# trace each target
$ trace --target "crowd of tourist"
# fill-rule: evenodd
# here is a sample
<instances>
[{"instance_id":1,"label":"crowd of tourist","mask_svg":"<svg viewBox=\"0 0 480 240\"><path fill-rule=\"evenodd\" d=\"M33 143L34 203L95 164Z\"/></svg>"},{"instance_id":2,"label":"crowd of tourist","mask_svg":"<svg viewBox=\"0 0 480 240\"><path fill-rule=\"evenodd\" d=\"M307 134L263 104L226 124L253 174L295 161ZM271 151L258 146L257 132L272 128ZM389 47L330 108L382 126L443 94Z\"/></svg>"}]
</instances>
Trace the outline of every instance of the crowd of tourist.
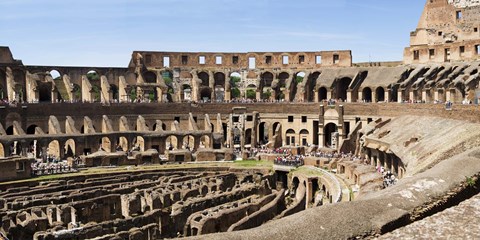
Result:
<instances>
[{"instance_id":1,"label":"crowd of tourist","mask_svg":"<svg viewBox=\"0 0 480 240\"><path fill-rule=\"evenodd\" d=\"M49 162L36 161L36 162L31 164L32 172L32 176L37 176L48 175L66 173L77 172L77 170L69 165L68 166L67 161L55 161Z\"/></svg>"},{"instance_id":2,"label":"crowd of tourist","mask_svg":"<svg viewBox=\"0 0 480 240\"><path fill-rule=\"evenodd\" d=\"M289 154L291 155L281 156L277 157L274 161L274 164L277 165L295 167L299 167L304 165L304 156L302 155L293 155Z\"/></svg>"}]
</instances>

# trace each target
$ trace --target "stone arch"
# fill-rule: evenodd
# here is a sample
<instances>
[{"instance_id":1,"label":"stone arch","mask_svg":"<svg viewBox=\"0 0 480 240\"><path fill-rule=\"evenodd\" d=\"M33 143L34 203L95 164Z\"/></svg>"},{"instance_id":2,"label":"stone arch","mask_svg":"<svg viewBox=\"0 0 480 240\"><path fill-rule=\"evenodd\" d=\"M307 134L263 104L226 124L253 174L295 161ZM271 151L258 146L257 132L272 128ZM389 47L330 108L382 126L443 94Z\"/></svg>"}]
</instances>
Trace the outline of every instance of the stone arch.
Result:
<instances>
[{"instance_id":1,"label":"stone arch","mask_svg":"<svg viewBox=\"0 0 480 240\"><path fill-rule=\"evenodd\" d=\"M325 137L324 141L324 145L327 147L331 147L333 142L332 143L332 138L333 134L335 134L338 130L338 128L336 124L332 123L328 123L324 128L324 137Z\"/></svg>"},{"instance_id":2,"label":"stone arch","mask_svg":"<svg viewBox=\"0 0 480 240\"><path fill-rule=\"evenodd\" d=\"M87 78L90 82L95 81L100 81L100 77L101 77L99 73L97 72L99 71L93 70L89 70L87 73L86 78L87 76Z\"/></svg>"},{"instance_id":3,"label":"stone arch","mask_svg":"<svg viewBox=\"0 0 480 240\"><path fill-rule=\"evenodd\" d=\"M292 180L292 191L294 195L295 195L300 184L299 178L298 177L294 177Z\"/></svg>"},{"instance_id":4,"label":"stone arch","mask_svg":"<svg viewBox=\"0 0 480 240\"><path fill-rule=\"evenodd\" d=\"M225 75L223 72L216 72L214 75L214 86L216 87L218 86L225 87L226 76Z\"/></svg>"},{"instance_id":5,"label":"stone arch","mask_svg":"<svg viewBox=\"0 0 480 240\"><path fill-rule=\"evenodd\" d=\"M202 148L210 148L211 144L211 141L210 136L206 135L202 135L200 139L200 143L199 147Z\"/></svg>"},{"instance_id":6,"label":"stone arch","mask_svg":"<svg viewBox=\"0 0 480 240\"><path fill-rule=\"evenodd\" d=\"M6 99L8 97L7 88L7 84L6 75L5 71L4 71L0 69L0 100Z\"/></svg>"},{"instance_id":7,"label":"stone arch","mask_svg":"<svg viewBox=\"0 0 480 240\"><path fill-rule=\"evenodd\" d=\"M119 91L119 87L115 84L110 84L110 90L112 94L112 99L115 100L120 100Z\"/></svg>"},{"instance_id":8,"label":"stone arch","mask_svg":"<svg viewBox=\"0 0 480 240\"><path fill-rule=\"evenodd\" d=\"M372 100L372 91L370 87L365 87L364 89L363 87L362 93L362 97L365 102L372 102L373 98Z\"/></svg>"},{"instance_id":9,"label":"stone arch","mask_svg":"<svg viewBox=\"0 0 480 240\"><path fill-rule=\"evenodd\" d=\"M6 133L8 135L14 135L14 129L13 125L8 127L7 126Z\"/></svg>"},{"instance_id":10,"label":"stone arch","mask_svg":"<svg viewBox=\"0 0 480 240\"><path fill-rule=\"evenodd\" d=\"M350 84L352 81L352 79L348 77L344 77L336 82L335 89L335 98L340 100L346 101L347 99L347 94Z\"/></svg>"},{"instance_id":11,"label":"stone arch","mask_svg":"<svg viewBox=\"0 0 480 240\"><path fill-rule=\"evenodd\" d=\"M248 145L252 143L252 136L251 138L252 133L252 129L250 128L248 129L246 129L245 132L245 145Z\"/></svg>"},{"instance_id":12,"label":"stone arch","mask_svg":"<svg viewBox=\"0 0 480 240\"><path fill-rule=\"evenodd\" d=\"M92 90L91 90L93 94L93 101L96 102L100 102L101 100L101 88L99 84L92 84Z\"/></svg>"},{"instance_id":13,"label":"stone arch","mask_svg":"<svg viewBox=\"0 0 480 240\"><path fill-rule=\"evenodd\" d=\"M26 130L26 134L29 135L34 135L37 127L38 127L37 125L33 124L29 126L28 126Z\"/></svg>"},{"instance_id":14,"label":"stone arch","mask_svg":"<svg viewBox=\"0 0 480 240\"><path fill-rule=\"evenodd\" d=\"M328 92L326 87L320 87L318 90L318 100L321 101L328 100L328 94L327 94Z\"/></svg>"},{"instance_id":15,"label":"stone arch","mask_svg":"<svg viewBox=\"0 0 480 240\"><path fill-rule=\"evenodd\" d=\"M109 137L102 137L99 142L100 147L103 151L107 152L111 152L112 148L111 150L111 139L110 141Z\"/></svg>"},{"instance_id":16,"label":"stone arch","mask_svg":"<svg viewBox=\"0 0 480 240\"><path fill-rule=\"evenodd\" d=\"M166 149L171 150L178 149L178 145L177 147L178 142L177 137L175 135L171 135L167 137L165 143L166 145Z\"/></svg>"},{"instance_id":17,"label":"stone arch","mask_svg":"<svg viewBox=\"0 0 480 240\"><path fill-rule=\"evenodd\" d=\"M77 156L76 155L76 147L75 140L73 139L68 139L65 143L64 148L65 156L66 158L71 157Z\"/></svg>"},{"instance_id":18,"label":"stone arch","mask_svg":"<svg viewBox=\"0 0 480 240\"><path fill-rule=\"evenodd\" d=\"M37 141L38 140L34 140L30 141L28 148L27 153L30 154L36 158L38 158L39 157L37 149L38 148Z\"/></svg>"},{"instance_id":19,"label":"stone arch","mask_svg":"<svg viewBox=\"0 0 480 240\"><path fill-rule=\"evenodd\" d=\"M200 96L202 100L211 100L211 89L209 88L203 88L200 92Z\"/></svg>"},{"instance_id":20,"label":"stone arch","mask_svg":"<svg viewBox=\"0 0 480 240\"><path fill-rule=\"evenodd\" d=\"M157 82L157 74L155 72L151 71L147 71L143 73L143 76L145 83L149 83L156 84Z\"/></svg>"},{"instance_id":21,"label":"stone arch","mask_svg":"<svg viewBox=\"0 0 480 240\"><path fill-rule=\"evenodd\" d=\"M187 149L191 150L194 149L195 145L195 137L191 135L187 135L183 137L182 143L182 147L183 149Z\"/></svg>"},{"instance_id":22,"label":"stone arch","mask_svg":"<svg viewBox=\"0 0 480 240\"><path fill-rule=\"evenodd\" d=\"M26 93L26 86L25 88L26 80L26 74L24 70L19 69L15 69L14 71L13 69L13 74L15 83L16 83L14 87L15 93L15 98L16 100L21 102L25 101Z\"/></svg>"},{"instance_id":23,"label":"stone arch","mask_svg":"<svg viewBox=\"0 0 480 240\"><path fill-rule=\"evenodd\" d=\"M121 136L117 138L115 149L117 151L124 151L124 152L128 151L129 146L128 145L128 139L125 137Z\"/></svg>"},{"instance_id":24,"label":"stone arch","mask_svg":"<svg viewBox=\"0 0 480 240\"><path fill-rule=\"evenodd\" d=\"M46 83L43 83L39 84L37 88L38 88L38 94L39 98L38 101L41 102L52 102L51 87L51 85Z\"/></svg>"},{"instance_id":25,"label":"stone arch","mask_svg":"<svg viewBox=\"0 0 480 240\"><path fill-rule=\"evenodd\" d=\"M264 72L261 76L261 86L264 87L272 87L272 82L273 84L274 77L273 73L266 71L268 72Z\"/></svg>"},{"instance_id":26,"label":"stone arch","mask_svg":"<svg viewBox=\"0 0 480 240\"><path fill-rule=\"evenodd\" d=\"M126 72L124 78L125 76L125 79L127 83L127 84L131 85L135 85L137 82L137 74L133 72Z\"/></svg>"},{"instance_id":27,"label":"stone arch","mask_svg":"<svg viewBox=\"0 0 480 240\"><path fill-rule=\"evenodd\" d=\"M241 93L239 88L242 81L242 78L240 73L238 72L232 72L230 75L230 84L231 98L234 99L239 98L241 97Z\"/></svg>"},{"instance_id":28,"label":"stone arch","mask_svg":"<svg viewBox=\"0 0 480 240\"><path fill-rule=\"evenodd\" d=\"M226 78L224 73L220 72L218 72L214 74L214 87L216 100L221 102L222 101L225 99L225 78Z\"/></svg>"},{"instance_id":29,"label":"stone arch","mask_svg":"<svg viewBox=\"0 0 480 240\"><path fill-rule=\"evenodd\" d=\"M139 148L141 152L142 151L145 151L145 141L143 137L141 136L137 136L134 141L133 145L135 148Z\"/></svg>"},{"instance_id":30,"label":"stone arch","mask_svg":"<svg viewBox=\"0 0 480 240\"><path fill-rule=\"evenodd\" d=\"M310 144L308 143L309 131L306 129L302 129L299 134L299 139L301 147L302 146L307 146Z\"/></svg>"},{"instance_id":31,"label":"stone arch","mask_svg":"<svg viewBox=\"0 0 480 240\"><path fill-rule=\"evenodd\" d=\"M262 122L259 124L258 131L258 142L262 144L267 144L269 140L269 124L266 122Z\"/></svg>"},{"instance_id":32,"label":"stone arch","mask_svg":"<svg viewBox=\"0 0 480 240\"><path fill-rule=\"evenodd\" d=\"M4 147L2 143L0 143L0 158L2 158L6 157L5 154L5 152Z\"/></svg>"},{"instance_id":33,"label":"stone arch","mask_svg":"<svg viewBox=\"0 0 480 240\"><path fill-rule=\"evenodd\" d=\"M296 136L295 130L291 129L288 129L285 134L286 138L286 145L289 146L295 146L296 141L296 137L295 134Z\"/></svg>"},{"instance_id":34,"label":"stone arch","mask_svg":"<svg viewBox=\"0 0 480 240\"><path fill-rule=\"evenodd\" d=\"M61 157L61 152L60 145L58 140L54 140L50 142L49 142L48 146L47 153L49 156L53 156L58 159Z\"/></svg>"},{"instance_id":35,"label":"stone arch","mask_svg":"<svg viewBox=\"0 0 480 240\"><path fill-rule=\"evenodd\" d=\"M209 74L207 72L201 71L203 72L198 73L198 78L202 81L201 86L205 87L209 87L210 86L209 83L210 79L209 81Z\"/></svg>"},{"instance_id":36,"label":"stone arch","mask_svg":"<svg viewBox=\"0 0 480 240\"><path fill-rule=\"evenodd\" d=\"M51 69L53 70L50 70L48 74L51 76L54 81L58 81L62 80L62 74L60 73L61 72L55 69Z\"/></svg>"},{"instance_id":37,"label":"stone arch","mask_svg":"<svg viewBox=\"0 0 480 240\"><path fill-rule=\"evenodd\" d=\"M183 97L182 95L183 99L183 100L187 101L191 101L192 99L192 87L188 84L183 84L182 87Z\"/></svg>"},{"instance_id":38,"label":"stone arch","mask_svg":"<svg viewBox=\"0 0 480 240\"><path fill-rule=\"evenodd\" d=\"M377 87L375 91L376 98L376 102L384 102L385 100L385 89L382 87Z\"/></svg>"},{"instance_id":39,"label":"stone arch","mask_svg":"<svg viewBox=\"0 0 480 240\"><path fill-rule=\"evenodd\" d=\"M307 82L305 83L304 100L308 102L313 102L315 97L314 94L314 90L318 79L320 75L320 72L315 72L311 74L310 74L307 79Z\"/></svg>"}]
</instances>

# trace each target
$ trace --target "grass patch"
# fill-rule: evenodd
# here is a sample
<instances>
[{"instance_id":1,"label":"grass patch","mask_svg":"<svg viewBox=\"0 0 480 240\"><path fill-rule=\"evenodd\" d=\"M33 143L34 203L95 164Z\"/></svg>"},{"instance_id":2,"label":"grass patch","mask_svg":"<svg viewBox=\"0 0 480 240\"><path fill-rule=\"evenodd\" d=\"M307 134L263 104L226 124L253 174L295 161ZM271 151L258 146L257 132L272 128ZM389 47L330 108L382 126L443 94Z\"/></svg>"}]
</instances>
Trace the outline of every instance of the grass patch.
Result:
<instances>
[{"instance_id":1,"label":"grass patch","mask_svg":"<svg viewBox=\"0 0 480 240\"><path fill-rule=\"evenodd\" d=\"M323 175L324 174L320 171L305 167L300 167L293 170L289 172L293 175L293 174L306 176L309 177L314 177Z\"/></svg>"},{"instance_id":2,"label":"grass patch","mask_svg":"<svg viewBox=\"0 0 480 240\"><path fill-rule=\"evenodd\" d=\"M248 160L241 160L239 161L235 161L234 164L235 167L254 168L271 168L273 167L273 163L268 161L264 161Z\"/></svg>"}]
</instances>

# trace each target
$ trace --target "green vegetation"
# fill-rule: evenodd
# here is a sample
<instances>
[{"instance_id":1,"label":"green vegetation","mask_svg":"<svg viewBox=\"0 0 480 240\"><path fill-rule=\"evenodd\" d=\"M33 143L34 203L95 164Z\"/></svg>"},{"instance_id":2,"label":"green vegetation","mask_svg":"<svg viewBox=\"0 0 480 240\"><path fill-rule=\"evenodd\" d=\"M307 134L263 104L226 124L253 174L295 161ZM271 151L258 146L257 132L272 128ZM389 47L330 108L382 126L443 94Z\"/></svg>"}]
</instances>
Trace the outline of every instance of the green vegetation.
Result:
<instances>
[{"instance_id":1,"label":"green vegetation","mask_svg":"<svg viewBox=\"0 0 480 240\"><path fill-rule=\"evenodd\" d=\"M236 76L232 76L230 79L231 86L232 88L237 87L238 87L237 82L238 84L241 80L241 78Z\"/></svg>"},{"instance_id":2,"label":"green vegetation","mask_svg":"<svg viewBox=\"0 0 480 240\"><path fill-rule=\"evenodd\" d=\"M172 86L173 81L172 78L168 77L163 77L164 81L167 86Z\"/></svg>"},{"instance_id":3,"label":"green vegetation","mask_svg":"<svg viewBox=\"0 0 480 240\"><path fill-rule=\"evenodd\" d=\"M98 101L97 102L101 100L101 88L99 86L95 85L93 85L92 87L93 93L93 95L94 101Z\"/></svg>"},{"instance_id":4,"label":"green vegetation","mask_svg":"<svg viewBox=\"0 0 480 240\"><path fill-rule=\"evenodd\" d=\"M300 83L302 83L304 79L305 78L301 76L297 76L296 79L297 84Z\"/></svg>"},{"instance_id":5,"label":"green vegetation","mask_svg":"<svg viewBox=\"0 0 480 240\"><path fill-rule=\"evenodd\" d=\"M95 72L91 72L87 73L87 79L90 81L96 81L100 80L100 76Z\"/></svg>"},{"instance_id":6,"label":"green vegetation","mask_svg":"<svg viewBox=\"0 0 480 240\"><path fill-rule=\"evenodd\" d=\"M132 100L136 100L137 96L136 89L132 89L130 92L130 99Z\"/></svg>"},{"instance_id":7,"label":"green vegetation","mask_svg":"<svg viewBox=\"0 0 480 240\"><path fill-rule=\"evenodd\" d=\"M248 89L246 92L246 98L251 99L256 99L256 91L252 89Z\"/></svg>"},{"instance_id":8,"label":"green vegetation","mask_svg":"<svg viewBox=\"0 0 480 240\"><path fill-rule=\"evenodd\" d=\"M476 183L476 179L475 179L472 177L465 177L466 179L466 183L468 187L475 187Z\"/></svg>"},{"instance_id":9,"label":"green vegetation","mask_svg":"<svg viewBox=\"0 0 480 240\"><path fill-rule=\"evenodd\" d=\"M265 161L247 160L239 160L241 161L236 161L235 160L234 165L240 167L255 168L259 168L257 167L264 168L269 168L273 167L273 162Z\"/></svg>"},{"instance_id":10,"label":"green vegetation","mask_svg":"<svg viewBox=\"0 0 480 240\"><path fill-rule=\"evenodd\" d=\"M233 98L239 98L241 94L240 90L236 87L234 88L232 88L231 93Z\"/></svg>"},{"instance_id":11,"label":"green vegetation","mask_svg":"<svg viewBox=\"0 0 480 240\"><path fill-rule=\"evenodd\" d=\"M270 98L272 94L269 88L267 91L263 93L263 99L270 99Z\"/></svg>"}]
</instances>

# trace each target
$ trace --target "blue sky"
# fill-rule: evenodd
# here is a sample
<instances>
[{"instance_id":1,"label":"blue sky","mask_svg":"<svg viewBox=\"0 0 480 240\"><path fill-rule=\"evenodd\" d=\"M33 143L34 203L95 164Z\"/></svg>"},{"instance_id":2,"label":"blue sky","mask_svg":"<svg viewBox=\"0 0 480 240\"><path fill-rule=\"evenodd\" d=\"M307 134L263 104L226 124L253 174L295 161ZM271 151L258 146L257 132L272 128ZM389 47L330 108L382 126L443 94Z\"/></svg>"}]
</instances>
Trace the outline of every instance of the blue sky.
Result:
<instances>
[{"instance_id":1,"label":"blue sky","mask_svg":"<svg viewBox=\"0 0 480 240\"><path fill-rule=\"evenodd\" d=\"M0 0L0 45L9 46L15 57L28 65L100 66L126 67L134 50L171 51L205 51L220 52L340 50L349 49L353 51L354 62L402 60L403 48L409 45L409 32L415 29L425 2L420 0L230 0L19 0Z\"/></svg>"}]
</instances>

